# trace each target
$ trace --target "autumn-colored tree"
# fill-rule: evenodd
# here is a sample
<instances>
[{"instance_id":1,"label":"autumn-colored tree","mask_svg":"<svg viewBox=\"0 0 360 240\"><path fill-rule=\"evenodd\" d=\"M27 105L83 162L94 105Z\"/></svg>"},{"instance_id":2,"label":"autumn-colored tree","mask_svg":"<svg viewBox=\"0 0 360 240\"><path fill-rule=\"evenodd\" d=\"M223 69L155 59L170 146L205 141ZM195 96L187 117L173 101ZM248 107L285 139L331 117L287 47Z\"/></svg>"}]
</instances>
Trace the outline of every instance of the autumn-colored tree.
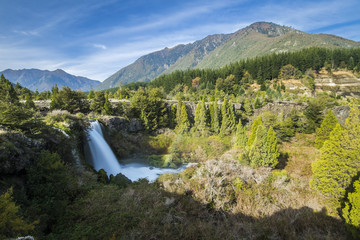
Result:
<instances>
[{"instance_id":1,"label":"autumn-colored tree","mask_svg":"<svg viewBox=\"0 0 360 240\"><path fill-rule=\"evenodd\" d=\"M192 86L194 89L198 89L200 85L200 81L201 81L200 77L197 77L193 79L192 82Z\"/></svg>"}]
</instances>

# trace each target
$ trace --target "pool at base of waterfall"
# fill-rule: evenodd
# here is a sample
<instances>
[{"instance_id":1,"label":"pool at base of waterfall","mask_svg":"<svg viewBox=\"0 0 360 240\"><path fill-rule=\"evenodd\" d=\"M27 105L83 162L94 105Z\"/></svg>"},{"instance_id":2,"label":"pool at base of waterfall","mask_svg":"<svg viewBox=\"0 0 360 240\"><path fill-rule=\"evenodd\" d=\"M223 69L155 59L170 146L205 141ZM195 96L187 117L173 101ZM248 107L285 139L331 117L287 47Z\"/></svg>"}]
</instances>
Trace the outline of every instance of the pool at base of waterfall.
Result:
<instances>
[{"instance_id":1,"label":"pool at base of waterfall","mask_svg":"<svg viewBox=\"0 0 360 240\"><path fill-rule=\"evenodd\" d=\"M156 180L160 175L167 173L177 173L182 171L188 167L194 165L193 163L186 164L176 169L172 168L162 168L154 167L150 165L146 162L145 158L137 157L133 157L122 159L122 164L120 164L109 146L103 137L102 128L101 124L97 121L91 121L91 127L88 131L88 136L87 143L85 147L85 157L88 163L92 165L96 171L104 169L108 175L108 176L113 175L115 176L119 173L123 174L132 181L136 181L140 179L145 178L152 182Z\"/></svg>"}]
</instances>

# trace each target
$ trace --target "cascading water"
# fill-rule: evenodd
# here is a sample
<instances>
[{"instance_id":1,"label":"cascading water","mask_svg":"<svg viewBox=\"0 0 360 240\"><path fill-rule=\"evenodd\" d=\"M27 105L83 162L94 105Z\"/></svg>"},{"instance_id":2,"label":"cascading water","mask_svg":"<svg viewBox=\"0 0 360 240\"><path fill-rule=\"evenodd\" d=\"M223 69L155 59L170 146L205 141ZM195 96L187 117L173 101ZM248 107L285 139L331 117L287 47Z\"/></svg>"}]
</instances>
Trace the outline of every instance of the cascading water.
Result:
<instances>
[{"instance_id":1,"label":"cascading water","mask_svg":"<svg viewBox=\"0 0 360 240\"><path fill-rule=\"evenodd\" d=\"M103 136L101 125L98 121L93 121L95 122L91 122L91 127L88 132L89 136L88 141L88 148L89 148L86 152L86 159L91 163L95 170L104 169L107 173L109 175L113 174L115 176L120 172L128 178L133 181L135 181L141 178L146 178L150 181L153 181L158 178L161 174L168 173L177 173L183 170L187 167L194 164L188 164L181 167L177 169L167 168L159 168L153 167L146 163L140 159L130 159L133 160L129 163L124 164L120 164L109 146L105 140Z\"/></svg>"},{"instance_id":2,"label":"cascading water","mask_svg":"<svg viewBox=\"0 0 360 240\"><path fill-rule=\"evenodd\" d=\"M96 170L104 169L109 176L111 174L116 175L121 171L121 167L117 159L109 146L105 140L102 131L100 123L97 121L93 121L95 122L91 122L91 127L89 131L88 130L89 136L89 140L88 142L91 155L91 161L94 168Z\"/></svg>"}]
</instances>

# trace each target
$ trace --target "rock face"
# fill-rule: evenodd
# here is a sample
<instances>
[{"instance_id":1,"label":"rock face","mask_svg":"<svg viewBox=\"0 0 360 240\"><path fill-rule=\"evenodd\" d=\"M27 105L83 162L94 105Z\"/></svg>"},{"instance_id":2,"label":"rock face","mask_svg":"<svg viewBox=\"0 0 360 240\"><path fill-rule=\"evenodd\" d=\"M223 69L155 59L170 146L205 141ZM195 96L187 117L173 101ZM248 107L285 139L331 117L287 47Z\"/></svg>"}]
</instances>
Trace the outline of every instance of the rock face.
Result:
<instances>
[{"instance_id":1,"label":"rock face","mask_svg":"<svg viewBox=\"0 0 360 240\"><path fill-rule=\"evenodd\" d=\"M346 105L343 106L339 106L332 108L332 110L334 114L337 118L338 122L342 125L345 123L346 117L347 119L350 113L350 107ZM359 107L358 105L359 109L360 109L360 104Z\"/></svg>"},{"instance_id":2,"label":"rock face","mask_svg":"<svg viewBox=\"0 0 360 240\"><path fill-rule=\"evenodd\" d=\"M20 133L8 131L5 129L0 127L0 174L15 174L19 172L29 165L32 161L37 155L44 146L43 142L39 141L29 138L24 135Z\"/></svg>"},{"instance_id":3,"label":"rock face","mask_svg":"<svg viewBox=\"0 0 360 240\"><path fill-rule=\"evenodd\" d=\"M98 120L106 126L111 131L123 132L128 133L134 133L140 131L144 129L139 119L133 119L127 120L126 118L113 116L102 116L102 117L98 119Z\"/></svg>"},{"instance_id":4,"label":"rock face","mask_svg":"<svg viewBox=\"0 0 360 240\"><path fill-rule=\"evenodd\" d=\"M276 101L278 102L273 102L269 103L263 107L258 109L255 109L254 111L253 118L255 118L261 114L265 112L269 111L273 113L278 115L278 114L282 113L284 116L285 117L289 114L292 109L295 109L300 112L301 111L303 111L306 107L307 105L304 103L299 103L283 101Z\"/></svg>"}]
</instances>

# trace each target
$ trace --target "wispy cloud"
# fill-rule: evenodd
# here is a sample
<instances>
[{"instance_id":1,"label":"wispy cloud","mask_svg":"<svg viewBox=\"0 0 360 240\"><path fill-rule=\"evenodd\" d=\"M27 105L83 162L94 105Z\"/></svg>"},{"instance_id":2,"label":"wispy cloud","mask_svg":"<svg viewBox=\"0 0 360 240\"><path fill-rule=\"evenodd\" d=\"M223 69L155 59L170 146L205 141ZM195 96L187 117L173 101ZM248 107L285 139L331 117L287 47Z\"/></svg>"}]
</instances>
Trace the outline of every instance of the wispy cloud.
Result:
<instances>
[{"instance_id":1,"label":"wispy cloud","mask_svg":"<svg viewBox=\"0 0 360 240\"><path fill-rule=\"evenodd\" d=\"M108 49L107 48L105 45L101 44L93 44L93 47L98 48L104 50Z\"/></svg>"}]
</instances>

